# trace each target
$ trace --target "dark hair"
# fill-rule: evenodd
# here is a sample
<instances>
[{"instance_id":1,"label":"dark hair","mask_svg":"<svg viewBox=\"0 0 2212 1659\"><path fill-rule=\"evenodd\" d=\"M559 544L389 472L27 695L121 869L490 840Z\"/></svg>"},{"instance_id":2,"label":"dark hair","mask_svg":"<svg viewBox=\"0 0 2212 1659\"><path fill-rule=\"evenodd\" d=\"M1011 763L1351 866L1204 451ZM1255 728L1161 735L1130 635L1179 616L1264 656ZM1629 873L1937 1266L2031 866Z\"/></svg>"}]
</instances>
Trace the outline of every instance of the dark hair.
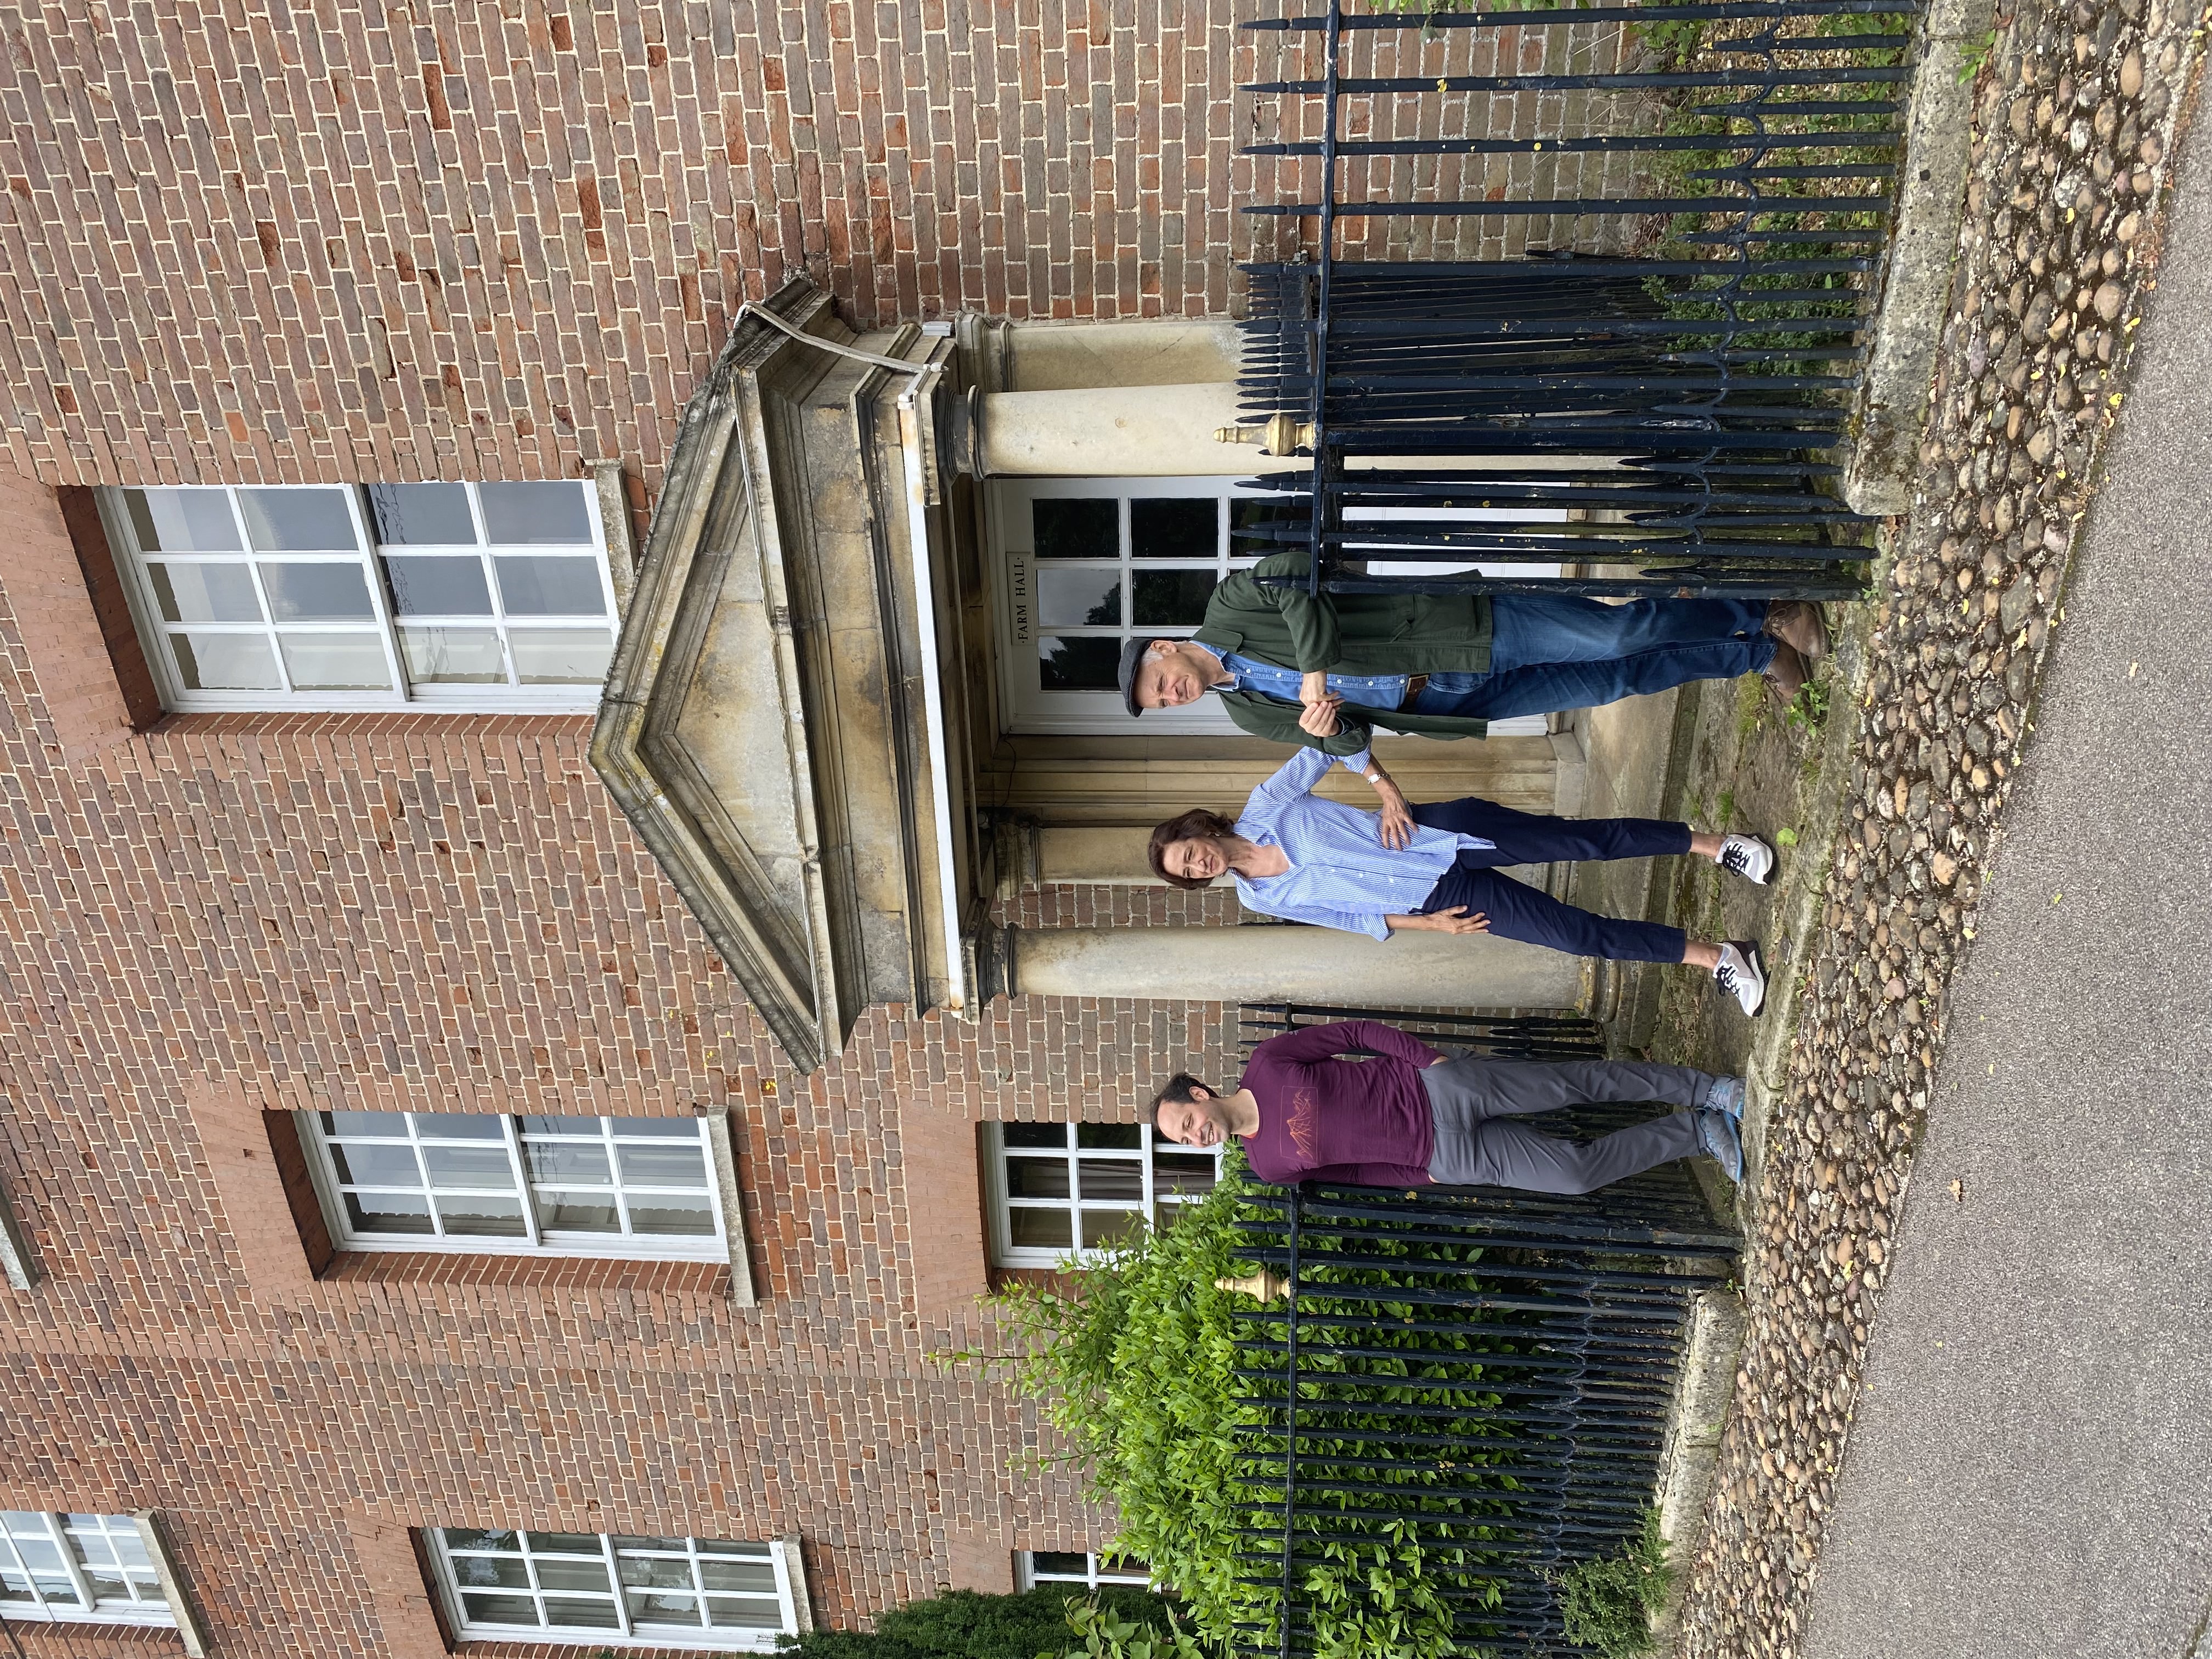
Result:
<instances>
[{"instance_id":1,"label":"dark hair","mask_svg":"<svg viewBox=\"0 0 2212 1659\"><path fill-rule=\"evenodd\" d=\"M1194 1098L1192 1090L1205 1088L1210 1096L1216 1093L1210 1086L1188 1073L1179 1073L1170 1079L1151 1102L1139 1113L1140 1121L1156 1127L1159 1108L1169 1103L1190 1103Z\"/></svg>"},{"instance_id":2,"label":"dark hair","mask_svg":"<svg viewBox=\"0 0 2212 1659\"><path fill-rule=\"evenodd\" d=\"M1224 836L1233 833L1235 821L1205 809L1192 809L1157 826L1152 833L1147 857L1153 873L1170 885L1185 890L1200 890L1211 884L1209 880L1170 874L1164 865L1164 850L1176 842L1196 838Z\"/></svg>"}]
</instances>

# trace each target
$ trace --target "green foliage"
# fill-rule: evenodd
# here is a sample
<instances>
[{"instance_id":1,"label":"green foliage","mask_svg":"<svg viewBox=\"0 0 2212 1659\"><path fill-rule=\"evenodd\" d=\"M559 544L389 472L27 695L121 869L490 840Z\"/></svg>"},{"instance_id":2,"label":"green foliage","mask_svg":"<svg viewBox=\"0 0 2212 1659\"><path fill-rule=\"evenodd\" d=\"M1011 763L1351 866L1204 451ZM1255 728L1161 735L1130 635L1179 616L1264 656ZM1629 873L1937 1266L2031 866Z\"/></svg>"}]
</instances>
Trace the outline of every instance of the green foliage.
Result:
<instances>
[{"instance_id":1,"label":"green foliage","mask_svg":"<svg viewBox=\"0 0 2212 1659\"><path fill-rule=\"evenodd\" d=\"M1826 682L1808 680L1786 710L1785 720L1791 730L1808 736L1817 733L1824 727L1830 710L1831 690Z\"/></svg>"},{"instance_id":2,"label":"green foliage","mask_svg":"<svg viewBox=\"0 0 2212 1659\"><path fill-rule=\"evenodd\" d=\"M953 1589L878 1615L874 1631L823 1630L778 1639L779 1651L797 1659L1034 1659L1045 1648L1057 1653L1066 1646L1071 1609L1085 1608L1133 1632L1165 1631L1170 1627L1166 1600L1153 1592L1127 1585L1101 1589L1090 1604L1064 1586L1047 1585L1020 1594L993 1595ZM1164 1646L1158 1650L1164 1659L1176 1651ZM1130 1659L1144 1659L1133 1648Z\"/></svg>"},{"instance_id":3,"label":"green foliage","mask_svg":"<svg viewBox=\"0 0 2212 1659\"><path fill-rule=\"evenodd\" d=\"M1068 1601L1066 1620L1081 1640L1081 1645L1067 1650L1063 1659L1207 1659L1205 1650L1189 1633L1184 1632L1171 1607L1166 1608L1167 1622L1164 1627L1130 1620L1094 1598L1088 1601ZM1035 1659L1061 1659L1048 1650L1037 1655Z\"/></svg>"},{"instance_id":4,"label":"green foliage","mask_svg":"<svg viewBox=\"0 0 2212 1659\"><path fill-rule=\"evenodd\" d=\"M1236 1369L1238 1297L1215 1282L1251 1271L1238 1257L1238 1222L1263 1213L1238 1165L1203 1203L1184 1211L1168 1231L1139 1237L1098 1263L1066 1266L1067 1289L1013 1288L1000 1298L1000 1312L1023 1349L1016 1379L1071 1443L1097 1494L1119 1506L1118 1552L1144 1559L1180 1597L1203 1642L1225 1649L1240 1623L1266 1626L1276 1618L1279 1590L1240 1582L1240 1528L1281 1525L1280 1513L1257 1508L1277 1493L1238 1477L1237 1452L1281 1448L1266 1401L1248 1397ZM1516 1431L1487 1414L1499 1405L1475 1358L1436 1358L1473 1350L1485 1311L1466 1310L1457 1335L1432 1305L1384 1302L1363 1325L1339 1329L1316 1321L1301 1342L1302 1397L1330 1401L1345 1431L1403 1430L1399 1406L1416 1401L1449 1413L1427 1425L1455 1443L1422 1448L1400 1467L1374 1443L1300 1437L1299 1468L1313 1476L1299 1524L1332 1537L1309 1545L1304 1589L1319 1659L1437 1659L1454 1651L1454 1617L1477 1619L1502 1599L1503 1584L1471 1566L1467 1548L1488 1536L1473 1527L1485 1491L1510 1488L1512 1478L1488 1466L1513 1459ZM1386 1266L1331 1267L1332 1253L1355 1253L1372 1263L1404 1249L1388 1236L1360 1237L1310 1238L1300 1267L1302 1308L1327 1314L1329 1286L1395 1287ZM1395 1487L1389 1519L1347 1511L1384 1507L1373 1495L1328 1494L1331 1460L1344 1459L1346 1480ZM1424 1540L1419 1522L1427 1516L1458 1517L1453 1545ZM1453 1575L1455 1600L1439 1594L1437 1577ZM1462 1258L1471 1269L1481 1253L1469 1245Z\"/></svg>"},{"instance_id":5,"label":"green foliage","mask_svg":"<svg viewBox=\"0 0 2212 1659\"><path fill-rule=\"evenodd\" d=\"M1993 26L1964 51L1956 79L1958 85L1968 85L1978 78L1993 51L1996 32Z\"/></svg>"},{"instance_id":6,"label":"green foliage","mask_svg":"<svg viewBox=\"0 0 2212 1659\"><path fill-rule=\"evenodd\" d=\"M1649 1651L1652 1644L1649 1619L1664 1601L1673 1579L1655 1510L1647 1510L1642 1529L1617 1558L1583 1563L1553 1576L1559 1594L1565 1634L1568 1642L1595 1648L1607 1659L1629 1659Z\"/></svg>"},{"instance_id":7,"label":"green foliage","mask_svg":"<svg viewBox=\"0 0 2212 1659\"><path fill-rule=\"evenodd\" d=\"M1243 1183L1232 1175L1164 1231L1145 1234L1097 1266L1069 1267L1069 1290L1015 1285L996 1298L1002 1316L1025 1352L1017 1366L1017 1386L1042 1401L1046 1416L1072 1443L1095 1492L1120 1506L1116 1552L1147 1561L1158 1579L1182 1595L1203 1636L1225 1646L1237 1618L1262 1616L1259 1591L1237 1584L1235 1557L1246 1511L1235 1481L1236 1428L1243 1413L1234 1384L1236 1293L1216 1288L1216 1279L1236 1275L1234 1221L1242 1206Z\"/></svg>"}]
</instances>

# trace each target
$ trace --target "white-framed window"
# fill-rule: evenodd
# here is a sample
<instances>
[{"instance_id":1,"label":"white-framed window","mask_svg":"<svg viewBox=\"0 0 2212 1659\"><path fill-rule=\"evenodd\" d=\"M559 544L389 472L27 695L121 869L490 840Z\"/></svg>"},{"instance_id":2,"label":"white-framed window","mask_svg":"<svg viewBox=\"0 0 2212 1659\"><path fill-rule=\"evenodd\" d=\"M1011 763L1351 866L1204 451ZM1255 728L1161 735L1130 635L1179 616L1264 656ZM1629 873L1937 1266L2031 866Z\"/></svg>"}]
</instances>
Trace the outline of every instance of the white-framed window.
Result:
<instances>
[{"instance_id":1,"label":"white-framed window","mask_svg":"<svg viewBox=\"0 0 2212 1659\"><path fill-rule=\"evenodd\" d=\"M1142 1124L1009 1122L988 1126L994 1253L1001 1267L1051 1267L1070 1258L1084 1260L1150 1225L1170 1225L1179 1206L1202 1200L1219 1179L1220 1152L1182 1147L1160 1136L1155 1128Z\"/></svg>"},{"instance_id":2,"label":"white-framed window","mask_svg":"<svg viewBox=\"0 0 2212 1659\"><path fill-rule=\"evenodd\" d=\"M1146 1588L1152 1583L1149 1565L1141 1560L1093 1552L1060 1552L1018 1551L1014 1560L1018 1589L1028 1589L1048 1584L1062 1584L1090 1589L1112 1585Z\"/></svg>"},{"instance_id":3,"label":"white-framed window","mask_svg":"<svg viewBox=\"0 0 2212 1659\"><path fill-rule=\"evenodd\" d=\"M350 1249L489 1253L541 1252L573 1256L727 1261L726 1227L706 1119L330 1110L303 1115L311 1170L337 1245Z\"/></svg>"},{"instance_id":4,"label":"white-framed window","mask_svg":"<svg viewBox=\"0 0 2212 1659\"><path fill-rule=\"evenodd\" d=\"M1196 631L1214 586L1233 569L1249 568L1267 549L1240 538L1231 556L1232 533L1248 529L1277 507L1278 496L1243 489L1238 477L1121 478L1009 478L992 481L989 499L1008 727L1017 732L1133 732L1115 684L1122 643L1131 637L1180 638ZM1237 730L1211 698L1187 708L1148 711L1146 728L1232 732Z\"/></svg>"},{"instance_id":5,"label":"white-framed window","mask_svg":"<svg viewBox=\"0 0 2212 1659\"><path fill-rule=\"evenodd\" d=\"M588 711L595 708L614 642L616 605L596 492L579 480L528 483L172 487L102 489L102 514L166 708L184 711L422 708L484 711Z\"/></svg>"},{"instance_id":6,"label":"white-framed window","mask_svg":"<svg viewBox=\"0 0 2212 1659\"><path fill-rule=\"evenodd\" d=\"M697 1539L445 1528L428 1531L428 1552L457 1639L664 1646L693 1650L766 1650L781 1636L805 1629L803 1568L796 1545L787 1540L743 1542Z\"/></svg>"},{"instance_id":7,"label":"white-framed window","mask_svg":"<svg viewBox=\"0 0 2212 1659\"><path fill-rule=\"evenodd\" d=\"M86 1621L172 1627L177 1623L137 1521L129 1516L0 1510L0 1615L27 1622Z\"/></svg>"}]
</instances>

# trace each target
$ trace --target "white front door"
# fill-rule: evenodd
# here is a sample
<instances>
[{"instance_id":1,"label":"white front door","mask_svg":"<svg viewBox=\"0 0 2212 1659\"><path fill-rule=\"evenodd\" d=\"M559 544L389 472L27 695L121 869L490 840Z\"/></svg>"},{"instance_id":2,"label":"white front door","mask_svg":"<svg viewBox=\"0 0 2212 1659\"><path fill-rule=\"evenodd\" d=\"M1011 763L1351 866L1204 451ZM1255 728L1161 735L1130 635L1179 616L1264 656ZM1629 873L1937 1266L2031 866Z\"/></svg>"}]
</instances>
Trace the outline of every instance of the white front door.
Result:
<instances>
[{"instance_id":1,"label":"white front door","mask_svg":"<svg viewBox=\"0 0 2212 1659\"><path fill-rule=\"evenodd\" d=\"M1240 477L1000 479L989 483L988 529L999 620L1004 730L1017 732L1136 734L1115 684L1123 643L1131 638L1181 638L1196 630L1214 585L1280 545L1249 540L1249 533L1280 511L1297 513L1298 496L1244 487ZM1354 507L1350 520L1475 519L1565 520L1556 510ZM1143 729L1230 733L1237 730L1215 698L1188 708L1150 711ZM1372 560L1374 574L1431 574L1477 568L1499 574L1557 575L1558 566L1442 566ZM1535 715L1492 723L1496 735L1542 733L1545 718ZM1388 549L1388 531L1378 531L1375 550Z\"/></svg>"},{"instance_id":2,"label":"white front door","mask_svg":"<svg viewBox=\"0 0 2212 1659\"><path fill-rule=\"evenodd\" d=\"M1137 734L1115 684L1119 658L1128 638L1182 638L1198 629L1213 587L1232 569L1250 568L1259 550L1247 541L1231 559L1231 536L1283 496L1242 489L1236 477L1004 479L990 484L990 532L1000 625L1005 729L1018 732ZM1144 729L1233 732L1236 729L1213 697L1190 708L1151 711Z\"/></svg>"}]
</instances>

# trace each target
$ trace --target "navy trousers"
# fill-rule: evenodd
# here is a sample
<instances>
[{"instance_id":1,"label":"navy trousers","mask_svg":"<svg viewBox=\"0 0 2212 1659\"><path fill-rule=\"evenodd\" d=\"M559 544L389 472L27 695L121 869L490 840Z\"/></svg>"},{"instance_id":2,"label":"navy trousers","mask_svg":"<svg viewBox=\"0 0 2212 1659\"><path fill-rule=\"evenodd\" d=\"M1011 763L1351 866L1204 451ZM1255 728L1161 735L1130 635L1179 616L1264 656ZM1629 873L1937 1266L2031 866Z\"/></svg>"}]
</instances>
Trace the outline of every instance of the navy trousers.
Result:
<instances>
[{"instance_id":1,"label":"navy trousers","mask_svg":"<svg viewBox=\"0 0 2212 1659\"><path fill-rule=\"evenodd\" d=\"M1687 938L1681 927L1605 917L1566 904L1498 872L1498 866L1678 855L1689 850L1692 831L1681 823L1636 818L1574 819L1524 813L1474 797L1409 806L1410 816L1419 824L1480 836L1496 843L1491 849L1463 849L1421 906L1420 915L1463 905L1488 917L1493 934L1579 956L1624 961L1680 962Z\"/></svg>"}]
</instances>

